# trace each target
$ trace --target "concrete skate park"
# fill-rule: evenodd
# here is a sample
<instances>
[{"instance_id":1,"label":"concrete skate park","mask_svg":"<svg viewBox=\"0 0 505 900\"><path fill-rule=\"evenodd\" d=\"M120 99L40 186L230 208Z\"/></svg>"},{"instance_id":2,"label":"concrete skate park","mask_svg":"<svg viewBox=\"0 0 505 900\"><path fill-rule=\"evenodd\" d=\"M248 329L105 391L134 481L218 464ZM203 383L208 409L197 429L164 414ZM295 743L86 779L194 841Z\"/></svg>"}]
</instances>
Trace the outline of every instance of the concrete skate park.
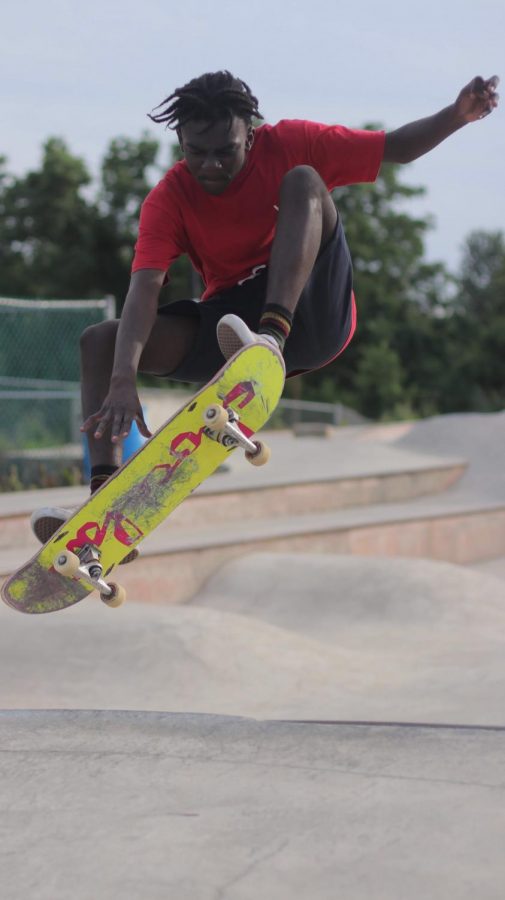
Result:
<instances>
[{"instance_id":1,"label":"concrete skate park","mask_svg":"<svg viewBox=\"0 0 505 900\"><path fill-rule=\"evenodd\" d=\"M120 571L129 601L114 611L93 598L53 615L24 616L0 604L0 702L2 781L2 896L9 900L110 900L121 896L130 900L244 900L297 898L399 900L425 898L501 900L504 892L505 668L505 413L444 416L417 422L320 429L320 433L270 432L271 462L261 470L250 467L238 452L142 544L140 560ZM86 498L85 487L0 495L0 574L3 579L37 547L27 524L34 507L75 504Z\"/></svg>"}]
</instances>

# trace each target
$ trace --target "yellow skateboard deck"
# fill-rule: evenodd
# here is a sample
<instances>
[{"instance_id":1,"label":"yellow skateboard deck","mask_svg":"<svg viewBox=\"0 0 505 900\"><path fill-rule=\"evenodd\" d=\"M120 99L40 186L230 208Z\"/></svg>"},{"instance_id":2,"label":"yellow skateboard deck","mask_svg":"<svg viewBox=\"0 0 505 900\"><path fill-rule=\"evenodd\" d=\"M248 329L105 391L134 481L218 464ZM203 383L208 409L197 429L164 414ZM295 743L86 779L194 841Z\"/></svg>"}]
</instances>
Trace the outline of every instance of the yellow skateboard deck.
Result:
<instances>
[{"instance_id":1,"label":"yellow skateboard deck","mask_svg":"<svg viewBox=\"0 0 505 900\"><path fill-rule=\"evenodd\" d=\"M243 349L228 361L212 380L148 440L138 452L60 528L32 559L11 576L2 587L2 598L8 605L21 612L32 614L56 611L75 604L96 588L78 572L72 576L61 574L55 568L55 562L68 552L79 555L86 546L98 557L102 581L107 579L113 568L165 519L177 506L220 466L237 445L236 440L220 431L214 431L205 418L205 411L215 403L225 408L230 419L236 419L240 434L249 438L265 424L276 408L284 387L284 364L274 347L258 344Z\"/></svg>"}]
</instances>

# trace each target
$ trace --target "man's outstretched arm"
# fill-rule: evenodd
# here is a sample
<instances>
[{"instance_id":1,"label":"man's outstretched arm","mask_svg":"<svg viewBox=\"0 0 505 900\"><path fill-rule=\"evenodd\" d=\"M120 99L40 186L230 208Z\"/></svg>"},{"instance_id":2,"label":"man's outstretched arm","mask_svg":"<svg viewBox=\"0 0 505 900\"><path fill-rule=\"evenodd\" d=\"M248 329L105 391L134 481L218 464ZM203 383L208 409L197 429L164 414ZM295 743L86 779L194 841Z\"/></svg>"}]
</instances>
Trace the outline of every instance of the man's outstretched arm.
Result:
<instances>
[{"instance_id":1,"label":"man's outstretched arm","mask_svg":"<svg viewBox=\"0 0 505 900\"><path fill-rule=\"evenodd\" d=\"M412 122L386 134L383 162L408 163L427 153L456 131L469 123L483 118L491 113L498 103L499 95L495 92L499 81L498 75L486 80L478 76L461 90L455 102L434 115Z\"/></svg>"}]
</instances>

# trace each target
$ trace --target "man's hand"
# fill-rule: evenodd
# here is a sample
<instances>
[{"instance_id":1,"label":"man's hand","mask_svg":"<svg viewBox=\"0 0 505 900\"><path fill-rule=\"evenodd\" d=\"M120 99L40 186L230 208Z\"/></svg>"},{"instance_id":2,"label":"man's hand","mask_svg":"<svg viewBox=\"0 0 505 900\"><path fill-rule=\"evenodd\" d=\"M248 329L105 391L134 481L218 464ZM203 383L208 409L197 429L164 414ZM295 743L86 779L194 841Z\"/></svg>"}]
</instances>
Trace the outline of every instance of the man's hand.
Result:
<instances>
[{"instance_id":1,"label":"man's hand","mask_svg":"<svg viewBox=\"0 0 505 900\"><path fill-rule=\"evenodd\" d=\"M499 97L496 90L499 80L498 75L485 80L478 75L461 90L455 102L434 115L413 122L386 134L383 161L403 164L411 162L430 151L456 131L462 128L468 123L482 118L490 114L497 105Z\"/></svg>"},{"instance_id":2,"label":"man's hand","mask_svg":"<svg viewBox=\"0 0 505 900\"><path fill-rule=\"evenodd\" d=\"M462 89L455 102L454 106L457 117L466 123L472 122L485 117L489 115L498 104L499 96L496 91L499 81L499 77L495 75L486 80L479 76L473 78L471 82Z\"/></svg>"},{"instance_id":3,"label":"man's hand","mask_svg":"<svg viewBox=\"0 0 505 900\"><path fill-rule=\"evenodd\" d=\"M133 420L137 423L140 434L147 438L151 437L151 433L146 425L135 384L128 381L115 381L113 378L109 392L99 411L89 416L81 426L81 431L86 432L94 430L93 435L95 439L100 439L106 431L110 428L112 442L117 443L128 436Z\"/></svg>"}]
</instances>

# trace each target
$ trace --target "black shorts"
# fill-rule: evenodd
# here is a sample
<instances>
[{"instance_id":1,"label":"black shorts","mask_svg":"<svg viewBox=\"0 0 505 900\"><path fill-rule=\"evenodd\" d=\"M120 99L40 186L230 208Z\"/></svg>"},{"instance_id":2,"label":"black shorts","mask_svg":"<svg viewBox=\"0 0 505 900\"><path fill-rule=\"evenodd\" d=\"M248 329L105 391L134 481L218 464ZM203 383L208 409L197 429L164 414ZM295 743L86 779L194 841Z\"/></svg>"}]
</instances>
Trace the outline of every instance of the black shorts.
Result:
<instances>
[{"instance_id":1,"label":"black shorts","mask_svg":"<svg viewBox=\"0 0 505 900\"><path fill-rule=\"evenodd\" d=\"M320 252L296 308L292 328L284 349L287 377L319 368L329 363L345 349L355 330L356 316L352 282L352 265L343 229L339 219L332 237ZM223 359L216 337L216 326L221 317L228 313L236 313L253 331L257 331L265 300L268 272L266 266L255 276L202 302L194 300L182 300L160 307L159 315L199 316L200 324L194 346L182 364L166 376L177 381L205 383L223 366Z\"/></svg>"}]
</instances>

